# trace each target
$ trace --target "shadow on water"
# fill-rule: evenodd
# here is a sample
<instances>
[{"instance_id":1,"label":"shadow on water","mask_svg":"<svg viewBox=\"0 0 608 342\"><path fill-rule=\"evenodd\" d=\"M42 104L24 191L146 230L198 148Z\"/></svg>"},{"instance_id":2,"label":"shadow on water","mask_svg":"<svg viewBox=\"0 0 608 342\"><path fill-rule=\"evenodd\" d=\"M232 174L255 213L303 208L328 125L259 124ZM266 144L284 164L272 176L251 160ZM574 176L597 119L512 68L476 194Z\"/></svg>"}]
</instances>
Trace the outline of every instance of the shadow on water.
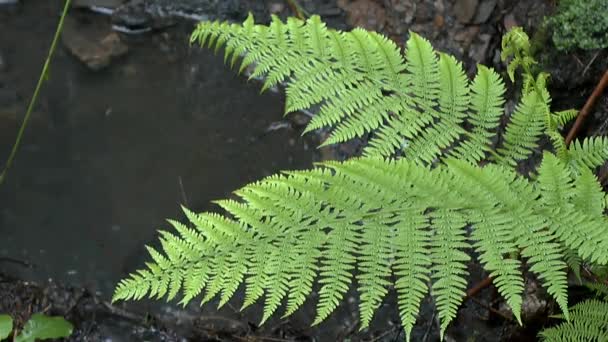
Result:
<instances>
[{"instance_id":1,"label":"shadow on water","mask_svg":"<svg viewBox=\"0 0 608 342\"><path fill-rule=\"evenodd\" d=\"M130 52L102 71L92 72L60 47L51 70L51 81L44 86L43 94L7 182L0 189L0 256L23 260L36 266L32 270L6 263L0 264L0 268L29 279L42 280L50 277L66 282L84 285L108 297L118 279L142 264L145 244L155 240L157 228L166 228L165 218L183 218L179 206L183 203L196 210L214 210L209 201L228 196L231 191L249 182L283 169L310 167L312 155L298 131L288 128L263 134L271 123L281 119L283 105L280 96L270 93L259 95L259 84L249 84L224 66L221 57L188 46L186 30L175 28L164 33L126 38ZM58 6L45 1L28 1L17 11L0 12L0 53L6 64L5 70L0 72L0 156L5 159L41 66L56 23ZM93 20L104 21L108 18L91 16Z\"/></svg>"}]
</instances>

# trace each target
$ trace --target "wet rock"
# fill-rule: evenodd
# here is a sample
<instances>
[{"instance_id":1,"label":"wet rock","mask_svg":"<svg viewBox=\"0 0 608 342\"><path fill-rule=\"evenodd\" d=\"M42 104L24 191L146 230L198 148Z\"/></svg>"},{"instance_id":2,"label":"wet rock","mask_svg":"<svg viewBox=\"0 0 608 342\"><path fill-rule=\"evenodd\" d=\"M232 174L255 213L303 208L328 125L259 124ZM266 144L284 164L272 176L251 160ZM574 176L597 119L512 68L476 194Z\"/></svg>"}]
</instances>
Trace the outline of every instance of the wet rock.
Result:
<instances>
[{"instance_id":1,"label":"wet rock","mask_svg":"<svg viewBox=\"0 0 608 342\"><path fill-rule=\"evenodd\" d=\"M312 117L311 115L306 114L302 112L296 112L289 115L288 118L291 123L294 127L300 128L306 126L310 121Z\"/></svg>"},{"instance_id":2,"label":"wet rock","mask_svg":"<svg viewBox=\"0 0 608 342\"><path fill-rule=\"evenodd\" d=\"M416 13L416 2L412 0L384 0L384 8L390 9L387 13L387 30L394 35L399 36L407 32L407 26L412 23Z\"/></svg>"},{"instance_id":3,"label":"wet rock","mask_svg":"<svg viewBox=\"0 0 608 342\"><path fill-rule=\"evenodd\" d=\"M469 55L476 63L483 63L486 59L492 36L488 34L480 34L478 36L480 43L478 44L474 44L471 48Z\"/></svg>"},{"instance_id":4,"label":"wet rock","mask_svg":"<svg viewBox=\"0 0 608 342\"><path fill-rule=\"evenodd\" d=\"M72 4L73 7L79 8L102 7L106 8L113 9L120 7L126 1L122 0L75 0Z\"/></svg>"},{"instance_id":5,"label":"wet rock","mask_svg":"<svg viewBox=\"0 0 608 342\"><path fill-rule=\"evenodd\" d=\"M156 0L152 1L134 0L128 0L111 15L114 28L126 33L138 33L156 29L161 29L175 24L178 19L186 19L198 21L203 20L222 20L243 21L249 12L253 13L257 20L264 23L262 13L267 14L269 9L266 1L210 0Z\"/></svg>"},{"instance_id":6,"label":"wet rock","mask_svg":"<svg viewBox=\"0 0 608 342\"><path fill-rule=\"evenodd\" d=\"M424 3L420 2L422 3L417 4L415 14L415 22L418 23L426 23L431 21L434 17L434 13L435 9L432 3Z\"/></svg>"},{"instance_id":7,"label":"wet rock","mask_svg":"<svg viewBox=\"0 0 608 342\"><path fill-rule=\"evenodd\" d=\"M338 6L342 8L347 14L347 19L350 26L359 27L374 31L380 31L386 26L386 12L383 6L374 1L366 0L357 0L353 1L343 0L338 0Z\"/></svg>"},{"instance_id":8,"label":"wet rock","mask_svg":"<svg viewBox=\"0 0 608 342\"><path fill-rule=\"evenodd\" d=\"M269 9L270 13L275 14L282 13L285 7L283 3L272 3Z\"/></svg>"},{"instance_id":9,"label":"wet rock","mask_svg":"<svg viewBox=\"0 0 608 342\"><path fill-rule=\"evenodd\" d=\"M0 0L0 6L5 5L14 5L19 3L19 0Z\"/></svg>"},{"instance_id":10,"label":"wet rock","mask_svg":"<svg viewBox=\"0 0 608 342\"><path fill-rule=\"evenodd\" d=\"M89 68L95 71L100 70L108 66L112 59L122 56L128 52L128 48L121 40L117 33L111 31L108 26L106 29L86 26L80 23L74 18L68 17L65 24L62 35L62 41L69 52L77 58Z\"/></svg>"},{"instance_id":11,"label":"wet rock","mask_svg":"<svg viewBox=\"0 0 608 342\"><path fill-rule=\"evenodd\" d=\"M479 26L469 26L471 27L467 27L454 35L454 39L459 42L461 42L461 46L465 49L468 49L472 43L475 38L477 37L480 30Z\"/></svg>"},{"instance_id":12,"label":"wet rock","mask_svg":"<svg viewBox=\"0 0 608 342\"><path fill-rule=\"evenodd\" d=\"M0 52L0 73L6 71L7 69L6 59L5 59L3 54L1 50Z\"/></svg>"},{"instance_id":13,"label":"wet rock","mask_svg":"<svg viewBox=\"0 0 608 342\"><path fill-rule=\"evenodd\" d=\"M479 2L478 0L457 0L454 5L453 11L458 21L462 23L470 23L473 19L476 13Z\"/></svg>"},{"instance_id":14,"label":"wet rock","mask_svg":"<svg viewBox=\"0 0 608 342\"><path fill-rule=\"evenodd\" d=\"M473 23L477 24L481 24L486 22L490 17L496 6L497 1L495 0L487 0L481 2L478 7L477 10L476 14L474 18Z\"/></svg>"},{"instance_id":15,"label":"wet rock","mask_svg":"<svg viewBox=\"0 0 608 342\"><path fill-rule=\"evenodd\" d=\"M112 14L112 22L115 29L118 27L124 28L133 32L138 31L148 30L152 29L155 25L153 16L147 12L146 4L142 2L138 2L126 5L119 8Z\"/></svg>"},{"instance_id":16,"label":"wet rock","mask_svg":"<svg viewBox=\"0 0 608 342\"><path fill-rule=\"evenodd\" d=\"M503 24L505 28L507 31L516 26L518 26L518 22L516 21L515 17L511 12L504 17Z\"/></svg>"}]
</instances>

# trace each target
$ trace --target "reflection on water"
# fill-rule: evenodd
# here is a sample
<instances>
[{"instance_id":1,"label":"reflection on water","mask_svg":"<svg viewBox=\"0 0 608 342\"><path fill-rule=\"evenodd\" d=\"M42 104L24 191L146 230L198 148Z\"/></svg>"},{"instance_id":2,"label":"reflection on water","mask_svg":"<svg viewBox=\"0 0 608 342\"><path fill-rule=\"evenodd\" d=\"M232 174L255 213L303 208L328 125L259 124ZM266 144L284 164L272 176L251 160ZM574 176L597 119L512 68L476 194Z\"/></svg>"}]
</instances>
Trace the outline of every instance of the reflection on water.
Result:
<instances>
[{"instance_id":1,"label":"reflection on water","mask_svg":"<svg viewBox=\"0 0 608 342\"><path fill-rule=\"evenodd\" d=\"M231 191L248 182L282 169L304 168L310 165L311 155L297 132L288 128L262 134L271 123L281 119L282 102L278 95L269 94L259 95L259 85L248 84L223 65L222 59L207 52L188 48L185 35L175 28L167 33L130 38L128 55L101 72L91 72L63 50L58 51L51 75L8 180L0 189L0 255L30 262L37 267L30 269L0 261L0 270L10 270L26 277L40 280L48 277L85 285L108 293L118 279L142 264L143 245L154 241L157 228L166 228L164 217L182 217L178 206L183 203L196 210L214 209L208 202L228 196ZM8 69L0 74L0 90L15 93L14 104L0 103L0 111L21 113L30 95L54 29L57 5L39 1L27 1L20 12L0 13L0 49ZM4 161L13 138L16 119L5 113L0 119L0 156Z\"/></svg>"}]
</instances>

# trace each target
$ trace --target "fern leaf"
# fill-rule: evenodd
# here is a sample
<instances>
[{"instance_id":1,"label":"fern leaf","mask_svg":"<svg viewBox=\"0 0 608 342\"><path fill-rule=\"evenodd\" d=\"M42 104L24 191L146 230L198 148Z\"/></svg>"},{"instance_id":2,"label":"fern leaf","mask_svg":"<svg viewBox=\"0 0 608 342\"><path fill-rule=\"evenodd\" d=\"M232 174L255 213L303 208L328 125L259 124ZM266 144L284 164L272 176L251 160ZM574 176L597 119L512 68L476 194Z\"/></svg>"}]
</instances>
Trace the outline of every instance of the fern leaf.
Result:
<instances>
[{"instance_id":1,"label":"fern leaf","mask_svg":"<svg viewBox=\"0 0 608 342\"><path fill-rule=\"evenodd\" d=\"M402 324L405 331L407 340L409 341L411 332L416 321L421 302L428 291L429 269L431 262L430 256L428 252L429 242L429 232L424 229L428 224L428 220L422 213L415 210L409 210L405 213L410 214L396 226L396 232L394 240L395 252L397 256L394 264L393 271L396 277L395 286L398 297L398 306Z\"/></svg>"},{"instance_id":2,"label":"fern leaf","mask_svg":"<svg viewBox=\"0 0 608 342\"><path fill-rule=\"evenodd\" d=\"M578 115L578 111L574 109L568 109L570 110L559 111L554 113L553 112L551 116L554 122L556 122L558 125L563 126L567 125L571 120L575 119Z\"/></svg>"},{"instance_id":3,"label":"fern leaf","mask_svg":"<svg viewBox=\"0 0 608 342\"><path fill-rule=\"evenodd\" d=\"M563 323L556 327L543 330L539 335L543 341L562 341L566 342L603 341L608 340L608 303L603 301L595 300L588 300L578 304L571 308L571 321Z\"/></svg>"},{"instance_id":4,"label":"fern leaf","mask_svg":"<svg viewBox=\"0 0 608 342\"><path fill-rule=\"evenodd\" d=\"M387 229L386 223L380 222L375 222L370 220L360 239L365 242L361 245L357 262L360 273L357 278L359 284L360 302L359 306L361 322L361 329L368 327L374 313L381 303L383 298L388 293L388 286L392 284L388 279L391 275L391 260L392 252L390 242L393 234L390 229Z\"/></svg>"},{"instance_id":5,"label":"fern leaf","mask_svg":"<svg viewBox=\"0 0 608 342\"><path fill-rule=\"evenodd\" d=\"M406 105L410 107L401 112L395 113L395 117L379 129L377 135L371 139L369 145L364 151L365 156L390 156L402 148L404 139L415 139L426 125L433 121L433 118L438 116L435 112L435 107L438 103L440 88L439 62L435 51L429 42L414 32L410 32L410 37L407 42L404 88L412 94L407 97ZM454 88L454 92L461 90Z\"/></svg>"},{"instance_id":6,"label":"fern leaf","mask_svg":"<svg viewBox=\"0 0 608 342\"><path fill-rule=\"evenodd\" d=\"M431 268L433 281L432 290L435 299L441 325L442 336L451 321L456 317L457 311L466 294L467 278L468 273L466 264L471 258L465 251L471 247L467 241L465 227L467 222L463 214L456 211L446 210L438 210L432 214L433 221L432 223L435 233L431 238L431 259L435 265Z\"/></svg>"},{"instance_id":7,"label":"fern leaf","mask_svg":"<svg viewBox=\"0 0 608 342\"><path fill-rule=\"evenodd\" d=\"M583 140L582 142L578 140L572 142L568 149L570 165L576 170L586 167L593 170L595 168L603 164L608 158L608 137L591 137Z\"/></svg>"},{"instance_id":8,"label":"fern leaf","mask_svg":"<svg viewBox=\"0 0 608 342\"><path fill-rule=\"evenodd\" d=\"M420 135L413 140L406 150L406 157L412 160L419 160L428 164L442 154L443 150L451 146L464 132L461 124L466 115L465 112L467 110L469 94L468 82L461 63L457 62L454 57L443 54L441 54L438 62L440 83L438 101L439 110L431 112L435 117L434 123L431 127L427 127Z\"/></svg>"},{"instance_id":9,"label":"fern leaf","mask_svg":"<svg viewBox=\"0 0 608 342\"><path fill-rule=\"evenodd\" d=\"M608 260L608 246L603 241L602 236L608 235L608 226L604 217L600 215L594 215L590 212L587 213L575 210L571 197L574 192L574 184L565 165L550 153L545 153L539 172L539 186L543 193L543 201L547 209L551 214L546 216L549 222L548 228L555 234L562 243L569 248L575 249L582 258L603 264ZM577 185L582 187L580 181Z\"/></svg>"},{"instance_id":10,"label":"fern leaf","mask_svg":"<svg viewBox=\"0 0 608 342\"><path fill-rule=\"evenodd\" d=\"M518 251L515 236L512 231L521 223L514 217L523 217L533 215L518 202L518 197L509 190L509 183L514 182L516 177L505 170L495 167L485 167L490 172L483 172L467 163L448 159L447 164L458 179L458 186L462 194L472 202L483 206L469 212L470 220L474 226L472 237L475 242L474 247L480 254L479 259L493 278L493 282L512 310L516 318L521 322L520 315L524 285L521 270L521 262L510 256Z\"/></svg>"},{"instance_id":11,"label":"fern leaf","mask_svg":"<svg viewBox=\"0 0 608 342\"><path fill-rule=\"evenodd\" d=\"M545 99L536 91L525 93L521 102L511 117L511 120L506 128L503 146L497 150L500 162L509 165L516 165L516 163L529 157L534 149L538 147L538 141L545 130L545 118L548 111L548 105Z\"/></svg>"},{"instance_id":12,"label":"fern leaf","mask_svg":"<svg viewBox=\"0 0 608 342\"><path fill-rule=\"evenodd\" d=\"M499 75L494 71L484 66L478 65L478 72L473 81L471 87L471 96L470 109L472 113L468 119L469 123L473 126L468 139L455 149L453 154L456 158L476 162L484 159L486 152L491 151L492 141L502 113L502 108L504 101L505 86Z\"/></svg>"}]
</instances>

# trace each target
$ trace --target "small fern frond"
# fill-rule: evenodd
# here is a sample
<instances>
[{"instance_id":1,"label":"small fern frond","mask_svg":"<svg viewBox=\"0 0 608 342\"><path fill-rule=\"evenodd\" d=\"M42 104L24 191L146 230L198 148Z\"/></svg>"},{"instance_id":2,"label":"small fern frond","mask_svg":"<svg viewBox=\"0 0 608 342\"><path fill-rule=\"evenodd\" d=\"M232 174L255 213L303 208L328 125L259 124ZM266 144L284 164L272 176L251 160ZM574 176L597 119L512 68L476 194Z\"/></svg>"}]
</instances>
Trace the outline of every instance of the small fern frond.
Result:
<instances>
[{"instance_id":1,"label":"small fern frond","mask_svg":"<svg viewBox=\"0 0 608 342\"><path fill-rule=\"evenodd\" d=\"M564 260L567 265L572 271L579 283L582 283L581 270L583 264L583 260L576 251L570 248L564 247Z\"/></svg>"},{"instance_id":2,"label":"small fern frond","mask_svg":"<svg viewBox=\"0 0 608 342\"><path fill-rule=\"evenodd\" d=\"M546 216L549 220L548 228L567 247L577 250L579 255L584 259L588 258L593 262L604 264L608 261L608 246L601 237L608 235L608 228L605 217L596 211L585 210L579 211L575 206L572 194L579 192L585 194L590 186L585 179L580 180L575 184L571 178L570 173L565 164L550 153L545 153L539 172L538 183L543 195L543 201L551 215ZM576 201L582 201L578 195Z\"/></svg>"},{"instance_id":3,"label":"small fern frond","mask_svg":"<svg viewBox=\"0 0 608 342\"><path fill-rule=\"evenodd\" d=\"M439 62L435 51L429 41L415 33L410 31L410 37L406 43L406 58L404 83L402 92L407 91L409 95L404 98L404 110L395 113L385 125L381 126L375 136L371 138L369 144L364 151L365 156L390 156L403 149L405 141L414 140L432 120L438 116L436 111L441 87L439 69ZM445 71L450 72L446 67ZM406 142L406 146L411 144Z\"/></svg>"},{"instance_id":4,"label":"small fern frond","mask_svg":"<svg viewBox=\"0 0 608 342\"><path fill-rule=\"evenodd\" d=\"M543 330L539 335L543 341L554 342L576 342L599 341L604 341L608 340L608 302L596 300L588 300L575 305L570 310L571 313L569 322L565 322L555 327Z\"/></svg>"},{"instance_id":5,"label":"small fern frond","mask_svg":"<svg viewBox=\"0 0 608 342\"><path fill-rule=\"evenodd\" d=\"M608 301L608 285L604 282L588 282L590 283L585 283L585 285L588 289L592 290L597 298L600 298L604 300L604 301Z\"/></svg>"},{"instance_id":6,"label":"small fern frond","mask_svg":"<svg viewBox=\"0 0 608 342\"><path fill-rule=\"evenodd\" d=\"M592 169L592 170L601 165L608 159L608 137L602 137L592 137L583 139L582 141L576 140L571 143L568 150L570 164L574 169L587 168Z\"/></svg>"},{"instance_id":7,"label":"small fern frond","mask_svg":"<svg viewBox=\"0 0 608 342\"><path fill-rule=\"evenodd\" d=\"M475 163L485 158L487 152L492 151L492 138L496 135L496 131L503 111L505 87L503 82L499 75L494 71L482 65L478 65L478 72L473 81L471 87L470 114L467 120L472 126L469 139L465 141L454 150L453 154L456 158L470 161Z\"/></svg>"},{"instance_id":8,"label":"small fern frond","mask_svg":"<svg viewBox=\"0 0 608 342\"><path fill-rule=\"evenodd\" d=\"M514 166L519 161L527 159L538 146L538 142L540 138L545 131L545 118L549 109L548 104L542 96L537 92L529 92L524 95L522 100L511 117L510 121L507 126L502 147L498 148L497 151L500 157L498 161L504 164Z\"/></svg>"},{"instance_id":9,"label":"small fern frond","mask_svg":"<svg viewBox=\"0 0 608 342\"><path fill-rule=\"evenodd\" d=\"M466 116L466 111L469 104L469 93L468 80L460 63L454 57L443 54L440 54L438 63L440 84L437 102L438 106L438 110L434 111L430 111L430 108L422 109L428 111L434 116L434 124L423 131L408 146L405 154L408 159L413 160L419 160L424 163L429 164L443 153L445 149L451 146L464 132L461 124Z\"/></svg>"},{"instance_id":10,"label":"small fern frond","mask_svg":"<svg viewBox=\"0 0 608 342\"><path fill-rule=\"evenodd\" d=\"M512 82L515 80L515 71L520 67L524 69L523 75L524 79L524 93L527 93L526 89L530 83L528 78L532 75L529 71L531 66L536 63L531 54L531 46L528 35L523 30L520 26L512 28L503 36L501 45L501 57L502 61L506 61L507 59L511 58L507 68L507 72Z\"/></svg>"},{"instance_id":11,"label":"small fern frond","mask_svg":"<svg viewBox=\"0 0 608 342\"><path fill-rule=\"evenodd\" d=\"M569 122L577 117L579 112L577 110L573 109L568 109L570 110L559 111L554 113L553 112L551 116L553 120L557 125L564 126L568 124Z\"/></svg>"},{"instance_id":12,"label":"small fern frond","mask_svg":"<svg viewBox=\"0 0 608 342\"><path fill-rule=\"evenodd\" d=\"M285 24L275 16L268 27L254 24L250 15L243 25L202 22L196 27L191 40L216 48L225 46L225 58L230 59L232 64L236 58L243 55L240 71L251 65L255 66L250 78L264 77L264 90L287 81L286 111L291 112L319 105L324 106L307 127L306 131L330 126L340 133L331 137L327 144L339 142L368 133L387 117L389 112L398 112L401 106L385 106L392 103L383 101L382 92L393 93L402 93L404 61L396 44L383 36L360 29L344 32L328 29L318 16L312 16L305 22L291 18ZM345 120L362 116L375 123L371 124L359 119ZM375 105L376 111L366 110L369 105Z\"/></svg>"},{"instance_id":13,"label":"small fern frond","mask_svg":"<svg viewBox=\"0 0 608 342\"><path fill-rule=\"evenodd\" d=\"M432 224L435 234L431 236L431 259L435 263L431 269L433 281L432 290L441 323L441 333L445 332L449 323L456 317L457 311L466 294L467 278L468 274L467 263L471 258L467 252L471 247L467 240L465 228L468 222L461 212L450 210L437 210L431 214L432 218Z\"/></svg>"},{"instance_id":14,"label":"small fern frond","mask_svg":"<svg viewBox=\"0 0 608 342\"><path fill-rule=\"evenodd\" d=\"M596 176L588 168L581 168L580 173L574 181L574 191L572 194L572 202L576 210L593 216L602 216L605 208L604 194L602 187Z\"/></svg>"}]
</instances>

